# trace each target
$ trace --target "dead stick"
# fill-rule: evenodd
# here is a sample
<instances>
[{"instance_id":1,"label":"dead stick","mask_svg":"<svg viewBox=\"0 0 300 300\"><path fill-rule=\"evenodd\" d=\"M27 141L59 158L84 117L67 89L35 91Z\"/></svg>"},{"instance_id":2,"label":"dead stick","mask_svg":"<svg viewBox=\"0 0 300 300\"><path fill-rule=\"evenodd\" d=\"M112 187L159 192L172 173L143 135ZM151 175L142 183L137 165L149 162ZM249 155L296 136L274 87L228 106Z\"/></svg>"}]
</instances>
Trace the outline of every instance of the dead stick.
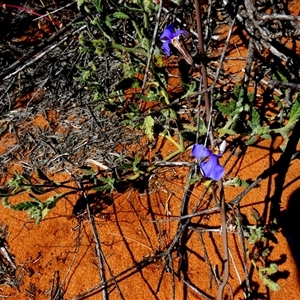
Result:
<instances>
[{"instance_id":1,"label":"dead stick","mask_svg":"<svg viewBox=\"0 0 300 300\"><path fill-rule=\"evenodd\" d=\"M201 17L200 4L199 0L195 0L196 15L197 21L198 44L198 49L200 56L203 56L204 52L203 37L202 22ZM208 91L208 83L206 66L204 64L202 60L201 59L200 65L200 69L203 79L203 88ZM206 116L207 123L209 122L210 116L209 111L210 113L210 94L211 93L208 92L204 93Z\"/></svg>"},{"instance_id":2,"label":"dead stick","mask_svg":"<svg viewBox=\"0 0 300 300\"><path fill-rule=\"evenodd\" d=\"M226 212L225 199L223 183L222 179L217 183L219 183L220 195L221 205L221 209L222 229L223 251L224 274L222 282L218 290L218 300L222 300L223 298L223 293L229 277L229 261L228 246L228 242L226 224Z\"/></svg>"},{"instance_id":3,"label":"dead stick","mask_svg":"<svg viewBox=\"0 0 300 300\"><path fill-rule=\"evenodd\" d=\"M108 296L107 292L105 274L103 260L103 254L100 243L98 232L95 225L94 219L90 211L90 209L86 192L81 181L78 181L78 184L82 191L84 198L86 202L86 206L89 219L92 231L94 236L94 240L96 244L96 251L99 265L101 282L105 285L104 286L102 290L102 294L103 300L107 300Z\"/></svg>"}]
</instances>

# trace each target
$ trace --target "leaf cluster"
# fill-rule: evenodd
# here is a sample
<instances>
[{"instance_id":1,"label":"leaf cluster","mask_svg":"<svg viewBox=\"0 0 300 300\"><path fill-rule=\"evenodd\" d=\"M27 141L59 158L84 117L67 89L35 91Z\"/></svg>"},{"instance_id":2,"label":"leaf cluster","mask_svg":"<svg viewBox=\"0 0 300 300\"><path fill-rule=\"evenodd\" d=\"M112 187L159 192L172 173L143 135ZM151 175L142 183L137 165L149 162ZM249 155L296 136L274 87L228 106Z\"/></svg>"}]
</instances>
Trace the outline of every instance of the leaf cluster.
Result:
<instances>
[{"instance_id":1,"label":"leaf cluster","mask_svg":"<svg viewBox=\"0 0 300 300\"><path fill-rule=\"evenodd\" d=\"M38 169L37 174L38 178L42 180L42 183L34 183L32 178L28 174L24 174L16 173L14 177L10 179L7 185L7 190L1 191L0 196L2 199L2 203L4 206L16 211L26 211L31 219L35 219L37 226L43 218L48 214L50 210L54 208L60 199L66 195L63 193L57 193L53 196L48 197L46 201L43 201L38 198L37 195L42 195L50 192L55 189L60 187L60 183L50 180L42 171ZM9 202L9 198L24 192L26 192L31 201L27 201L21 202L17 204L13 204Z\"/></svg>"},{"instance_id":2,"label":"leaf cluster","mask_svg":"<svg viewBox=\"0 0 300 300\"><path fill-rule=\"evenodd\" d=\"M274 291L279 291L280 287L276 282L272 280L270 276L276 273L279 267L274 263L268 264L268 258L270 254L272 249L269 245L269 240L276 241L275 235L277 231L277 226L276 221L270 226L263 224L260 215L256 209L252 208L251 211L252 218L255 220L255 225L250 225L244 226L245 236L247 236L248 244L249 244L248 255L253 265L258 272L260 278L264 284Z\"/></svg>"},{"instance_id":3,"label":"leaf cluster","mask_svg":"<svg viewBox=\"0 0 300 300\"><path fill-rule=\"evenodd\" d=\"M248 135L248 140L246 141L246 145L252 145L258 138L271 139L272 134L281 134L287 142L288 140L289 134L299 119L300 115L300 98L299 93L296 93L293 102L289 105L283 106L279 98L275 98L277 105L281 109L280 116L285 118L284 122L281 121L276 123L274 118L269 118L269 120L264 116L262 116L258 108L254 105L254 93L248 93L246 97L244 90L241 85L237 84L234 89L232 98L227 102L216 101L216 103L218 110L223 116L227 120L225 126L217 130L221 135L226 134L234 135L240 133ZM288 80L280 73L277 74L285 83ZM271 126L270 125L270 121L272 121Z\"/></svg>"}]
</instances>

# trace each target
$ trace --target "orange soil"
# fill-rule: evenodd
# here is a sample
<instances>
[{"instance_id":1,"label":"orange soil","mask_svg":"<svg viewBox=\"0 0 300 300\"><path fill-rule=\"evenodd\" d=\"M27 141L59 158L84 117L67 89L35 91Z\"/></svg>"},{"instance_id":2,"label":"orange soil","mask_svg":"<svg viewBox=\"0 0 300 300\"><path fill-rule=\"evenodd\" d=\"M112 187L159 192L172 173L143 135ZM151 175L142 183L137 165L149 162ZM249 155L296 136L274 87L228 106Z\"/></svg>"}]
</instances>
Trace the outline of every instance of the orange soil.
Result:
<instances>
[{"instance_id":1,"label":"orange soil","mask_svg":"<svg viewBox=\"0 0 300 300\"><path fill-rule=\"evenodd\" d=\"M49 299L48 293L55 272L59 272L60 279L66 291L65 299L70 299L94 286L99 285L99 273L92 232L86 215L76 219L73 214L73 209L78 197L73 196L61 201L38 227L31 221L27 221L27 215L2 208L1 222L9 226L9 234L8 242L10 251L14 256L24 283L18 291L6 287L1 293L10 299L35 299L30 293L36 294L37 299ZM112 270L115 275L155 252L163 249L171 242L176 229L175 222L155 224L145 220L151 220L151 214L161 215L163 219L178 215L183 185L186 171L175 170L171 173L159 174L150 180L148 193L140 193L131 189L123 194L115 195L113 205L104 208L101 199L95 205L95 217L103 251ZM169 299L171 291L171 277L168 273L164 278L159 292L156 296L152 290L156 287L164 262L159 260L131 277L120 282L120 287L125 299ZM277 280L281 287L279 292L270 292L270 299L297 299L300 292L298 271L286 239L281 233L277 233L278 244L271 243L274 248L270 256L270 261L278 261L279 271L289 276ZM238 173L241 179L254 179L279 158L280 154L277 150L281 142L277 140L272 146L274 155L270 155L270 142L265 141L249 148L243 158L239 160L235 155L227 167L233 166L230 173L231 177ZM274 191L274 178L270 177L264 180L259 187L253 189L242 201L242 213L249 215L252 206L262 213L266 206L266 202ZM211 295L216 295L216 288L209 289L209 274L206 264L190 253L188 273L192 282L197 282L199 287ZM299 178L299 161L294 159L288 171L283 192L281 209L286 211L292 193L300 188L296 179ZM240 266L239 250L235 251L235 247L240 247L238 237L234 233L229 235L229 242L235 262ZM229 281L235 295L235 299L243 298L231 263L231 277ZM208 234L203 234L208 254L214 263L219 263L214 254L216 250ZM225 191L227 201L232 200L243 188L228 187ZM203 256L203 250L195 237L187 243L198 255ZM209 216L206 224L219 226L220 222L219 214ZM176 289L176 299L182 299L182 283L175 279ZM197 199L196 195L202 193L204 188L199 186L190 201L191 208ZM215 233L213 238L221 253L222 246L219 234ZM188 291L188 299L200 299L195 293ZM110 299L120 299L117 291L112 290ZM55 180L66 180L66 175L55 174ZM258 279L259 292L266 293L265 288ZM99 293L88 298L99 299ZM163 146L168 148L168 142ZM203 205L208 205L208 199ZM18 201L25 200L19 197Z\"/></svg>"}]
</instances>

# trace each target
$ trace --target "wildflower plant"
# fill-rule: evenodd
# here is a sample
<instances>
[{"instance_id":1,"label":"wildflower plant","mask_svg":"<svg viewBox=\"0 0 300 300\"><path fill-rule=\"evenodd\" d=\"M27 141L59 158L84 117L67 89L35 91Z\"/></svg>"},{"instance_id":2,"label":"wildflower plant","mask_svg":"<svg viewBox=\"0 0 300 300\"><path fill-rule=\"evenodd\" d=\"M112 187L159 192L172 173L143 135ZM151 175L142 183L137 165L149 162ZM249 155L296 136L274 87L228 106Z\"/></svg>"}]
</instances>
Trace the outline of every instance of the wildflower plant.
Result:
<instances>
[{"instance_id":1,"label":"wildflower plant","mask_svg":"<svg viewBox=\"0 0 300 300\"><path fill-rule=\"evenodd\" d=\"M85 64L77 67L80 75L74 79L87 90L91 92L88 104L92 114L105 114L117 117L121 132L127 126L138 130L147 136L146 142L138 141L128 156L121 153L115 154L118 158L102 172L83 166L79 167L85 174L71 176L70 182L57 183L38 170L35 177L25 174L16 174L0 192L0 196L4 206L14 210L25 211L39 224L58 203L61 199L71 194L81 193L87 198L87 191L112 194L120 187L121 192L131 184L140 183L139 179L145 180L145 191L150 184L150 180L156 176L160 167L189 167L189 172L185 186L180 186L183 195L179 202L181 206L178 215L172 221L178 222L176 233L172 237L173 227L166 243L151 253L159 253L140 264L143 267L161 258L165 265L159 282L163 281L164 271L171 268L173 277L181 272L175 272L175 264L171 261L180 250L183 261L189 254L186 245L188 239L192 238L192 232L198 232L201 240L204 231L198 231L201 224L201 207L204 196L198 197L198 186L207 187L205 191L213 201L207 203L212 206L212 211L219 214L221 221L217 230L222 237L222 245L223 255L218 252L218 264L223 273L217 276L215 270L210 270L216 281L219 296L210 298L225 299L224 290L232 273L229 263L228 216L240 208L241 199L256 185L260 183L264 174L248 187L246 181L237 177L227 180L235 187L245 188L238 198L231 201L226 196L224 177L230 177L230 170L219 160L225 154L227 136L233 136L241 145L241 153L249 145L260 139L270 139L277 135L282 135L288 142L292 131L299 122L300 114L300 93L293 93L289 100L274 97L278 114L270 117L260 111L265 108L258 104L256 91L248 91L246 78L242 84L229 85L229 91L227 95L222 90L223 86L217 87L222 69L222 59L212 81L208 79L206 60L197 66L183 41L189 37L189 32L180 24L166 23L159 17L164 8L162 2L149 0L116 1L106 0L78 0L78 7L87 17L80 24L87 28L78 38ZM270 251L268 245L270 229L259 215L255 225L244 225L241 218L233 218L232 231L238 226L242 244L248 241L249 246L240 257L244 259L243 269L246 285L242 287L245 291L245 298L251 298L250 276L247 267L246 257L265 285L274 291L279 290L279 286L271 276L277 272L278 266L267 261ZM173 96L168 85L168 65L164 66L166 56L179 53L192 68L188 68L186 91L179 92ZM199 1L194 1L197 19L198 55L205 57L201 26L210 22L201 22L201 14L199 8ZM151 214L152 222L171 222L171 216L167 212L168 220L156 220L155 208L149 196L147 214ZM287 98L291 91L288 79L276 71L284 88L283 96ZM167 140L177 148L173 152L159 152ZM28 195L28 201L15 204L14 199L21 193ZM101 71L105 59L110 67L105 77ZM103 269L107 275L112 274L106 261ZM157 136L162 136L162 146L157 147ZM135 210L141 226L144 219L139 217L140 210ZM197 197L197 204L192 203L191 196ZM107 140L111 139L110 131L104 136ZM94 143L94 139L88 137L86 143ZM205 254L207 264L211 266L207 252ZM168 212L169 198L166 204L162 205ZM191 161L190 150L196 161ZM170 200L175 193L173 189L170 193ZM253 65L250 58L246 65ZM135 90L129 96L128 89ZM101 284L105 290L105 278ZM175 290L171 299L176 299ZM217 228L212 228L206 228L212 232ZM92 133L101 136L102 132ZM159 105L151 107L152 102ZM219 147L217 141L223 140ZM257 22L253 28L261 25ZM248 75L252 70L246 69ZM240 14L241 18L248 14ZM175 280L171 286L175 288ZM158 152L153 155L153 149ZM195 215L198 219L194 222ZM162 181L166 181L166 175Z\"/></svg>"},{"instance_id":2,"label":"wildflower plant","mask_svg":"<svg viewBox=\"0 0 300 300\"><path fill-rule=\"evenodd\" d=\"M156 17L159 6L152 1L135 1L131 3L113 4L109 1L93 1L93 5L84 0L78 2L79 8L86 10L92 20L84 23L87 27L87 31L81 34L79 38L82 51L95 61L100 57L111 56L116 58L116 63L119 67L117 76L113 76L110 80L115 82L108 84L106 88L97 79L99 68L95 63L91 69L91 63L86 66L79 66L81 76L75 78L93 92L93 97L97 110L101 111L106 110L117 111L122 123L141 130L147 134L150 141L156 139L153 133L155 123L166 127L165 123L171 118L179 122L176 112L171 108L160 110L155 121L151 115L143 116L150 111L141 111L142 102L154 101L164 105L170 105L170 97L167 91L165 75L161 72L162 62L161 52L158 43L151 42L151 33L157 38L150 25L150 18ZM137 103L129 103L124 93L125 89L135 88L134 99ZM185 30L179 30L172 36L166 32L165 38L175 41L182 34L187 34ZM146 79L144 85L139 79L142 73ZM167 40L163 48L168 49ZM121 34L125 27L125 35ZM116 83L116 78L121 78ZM97 14L92 13L96 9ZM168 134L162 131L162 135Z\"/></svg>"},{"instance_id":3,"label":"wildflower plant","mask_svg":"<svg viewBox=\"0 0 300 300\"><path fill-rule=\"evenodd\" d=\"M276 220L269 226L261 224L261 217L258 211L252 208L250 213L255 221L255 225L250 225L244 226L244 230L249 234L245 234L248 236L248 255L250 260L254 267L258 272L260 278L264 284L274 291L280 291L280 285L275 282L271 277L278 272L278 265L275 263L269 263L268 260L272 250L268 245L270 238L275 239L275 235L278 229L278 225Z\"/></svg>"}]
</instances>

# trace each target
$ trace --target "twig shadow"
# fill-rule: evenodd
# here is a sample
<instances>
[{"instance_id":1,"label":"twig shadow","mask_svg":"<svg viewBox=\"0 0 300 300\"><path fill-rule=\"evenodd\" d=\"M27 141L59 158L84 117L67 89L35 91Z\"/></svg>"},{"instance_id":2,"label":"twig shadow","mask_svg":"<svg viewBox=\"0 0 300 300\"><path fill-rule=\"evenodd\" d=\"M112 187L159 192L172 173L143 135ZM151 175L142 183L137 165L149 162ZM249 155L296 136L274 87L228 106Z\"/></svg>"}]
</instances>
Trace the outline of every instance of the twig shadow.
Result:
<instances>
[{"instance_id":1,"label":"twig shadow","mask_svg":"<svg viewBox=\"0 0 300 300\"><path fill-rule=\"evenodd\" d=\"M113 203L113 199L111 195L103 193L104 192L98 192L87 195L87 200L90 207L91 212L94 216L100 213L108 207L112 205ZM75 204L73 208L73 215L78 216L83 215L86 211L86 200L84 197L80 197Z\"/></svg>"},{"instance_id":2,"label":"twig shadow","mask_svg":"<svg viewBox=\"0 0 300 300\"><path fill-rule=\"evenodd\" d=\"M299 272L300 272L300 237L299 232L300 220L299 216L300 208L300 188L299 188L293 192L290 197L288 201L288 205L286 210L282 212L282 217L281 222L283 235L285 236L288 242Z\"/></svg>"}]
</instances>

